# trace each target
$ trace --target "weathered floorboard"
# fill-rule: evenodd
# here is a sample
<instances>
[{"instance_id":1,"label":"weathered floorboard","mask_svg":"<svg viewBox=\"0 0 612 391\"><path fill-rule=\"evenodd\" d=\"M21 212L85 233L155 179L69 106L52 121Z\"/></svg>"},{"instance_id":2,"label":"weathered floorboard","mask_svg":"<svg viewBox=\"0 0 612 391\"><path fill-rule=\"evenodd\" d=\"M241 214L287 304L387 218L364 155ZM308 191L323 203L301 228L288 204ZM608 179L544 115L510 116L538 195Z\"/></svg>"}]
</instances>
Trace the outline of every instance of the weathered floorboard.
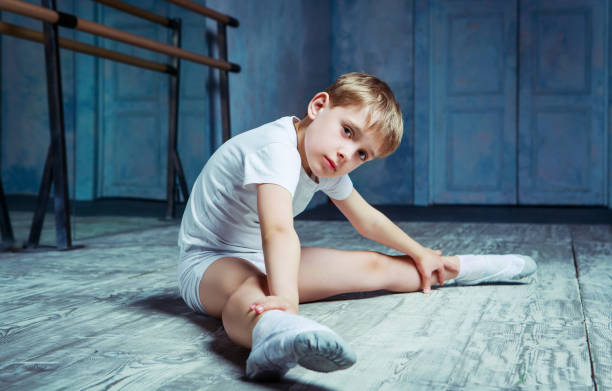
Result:
<instances>
[{"instance_id":1,"label":"weathered floorboard","mask_svg":"<svg viewBox=\"0 0 612 391\"><path fill-rule=\"evenodd\" d=\"M588 241L606 237L606 231L558 225L448 223L399 223L410 234L427 246L442 249L445 254L470 253L521 253L534 256L540 268L532 284L493 284L474 287L453 286L436 289L429 296L420 293L394 294L379 292L342 295L320 302L301 305L301 314L326 324L345 338L358 354L358 363L348 370L324 375L295 367L280 384L251 383L242 378L248 351L231 343L218 320L193 314L178 296L176 285L176 225L108 235L114 228L97 228L106 235L82 239L83 249L68 251L2 253L0 267L0 389L190 389L393 390L475 390L554 389L592 390L591 366L584 322L586 314L596 379L600 390L610 386L605 377L610 371L609 293L610 245ZM347 222L295 221L302 245L394 252L359 236ZM580 272L580 289L595 291L581 297L572 252L572 234L587 239L575 245Z\"/></svg>"},{"instance_id":2,"label":"weathered floorboard","mask_svg":"<svg viewBox=\"0 0 612 391\"><path fill-rule=\"evenodd\" d=\"M598 391L612 390L612 243L608 242L584 241L576 241L574 245L579 276L578 278L581 290L592 358L594 375Z\"/></svg>"}]
</instances>

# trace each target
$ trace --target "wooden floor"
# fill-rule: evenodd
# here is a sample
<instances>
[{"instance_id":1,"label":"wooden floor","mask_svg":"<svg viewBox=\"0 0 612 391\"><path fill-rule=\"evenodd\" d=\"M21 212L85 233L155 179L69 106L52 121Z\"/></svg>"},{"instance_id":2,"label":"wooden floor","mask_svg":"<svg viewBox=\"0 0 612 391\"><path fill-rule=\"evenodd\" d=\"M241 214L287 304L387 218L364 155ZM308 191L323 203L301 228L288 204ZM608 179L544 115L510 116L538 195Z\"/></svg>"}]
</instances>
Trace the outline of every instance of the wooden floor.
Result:
<instances>
[{"instance_id":1,"label":"wooden floor","mask_svg":"<svg viewBox=\"0 0 612 391\"><path fill-rule=\"evenodd\" d=\"M316 373L300 368L292 369L280 384L251 383L242 378L248 351L230 343L219 320L193 314L179 298L176 287L177 225L136 218L93 218L77 222L77 242L85 248L70 251L0 252L0 390L60 389L195 390L308 390L612 390L612 226L473 223L399 223L411 236L428 246L442 249L445 254L468 253L520 253L532 256L538 264L537 279L528 285L487 285L472 287L447 287L435 290L431 295L372 293L340 296L327 301L301 305L301 314L331 327L349 342L358 355L358 362L348 370L327 374ZM296 221L302 245L342 248L384 250L381 246L359 237L345 221ZM25 235L30 216L12 215L18 237ZM43 238L52 242L53 232L47 232Z\"/></svg>"}]
</instances>

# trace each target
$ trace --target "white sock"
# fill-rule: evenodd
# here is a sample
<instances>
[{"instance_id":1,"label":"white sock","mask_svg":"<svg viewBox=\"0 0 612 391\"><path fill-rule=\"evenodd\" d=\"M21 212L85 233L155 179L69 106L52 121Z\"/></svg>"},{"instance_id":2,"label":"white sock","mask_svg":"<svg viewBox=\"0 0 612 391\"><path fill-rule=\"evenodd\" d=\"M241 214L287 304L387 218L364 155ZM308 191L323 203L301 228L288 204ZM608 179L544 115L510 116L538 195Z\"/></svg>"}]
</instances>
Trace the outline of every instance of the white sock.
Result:
<instances>
[{"instance_id":1,"label":"white sock","mask_svg":"<svg viewBox=\"0 0 612 391\"><path fill-rule=\"evenodd\" d=\"M341 338L327 327L309 319L279 310L271 310L264 313L254 328L252 335L252 349L247 362L246 374L250 379L267 380L278 379L290 369L299 364L309 369L325 372L346 368L352 365L356 360L355 355Z\"/></svg>"},{"instance_id":2,"label":"white sock","mask_svg":"<svg viewBox=\"0 0 612 391\"><path fill-rule=\"evenodd\" d=\"M309 319L279 310L271 310L263 313L260 319L254 328L252 334L252 350L254 350L269 339L281 333L286 333L284 340L291 334L296 334L301 331L310 330L329 330L327 327ZM287 333L289 331L292 333Z\"/></svg>"},{"instance_id":3,"label":"white sock","mask_svg":"<svg viewBox=\"0 0 612 391\"><path fill-rule=\"evenodd\" d=\"M460 270L458 276L454 279L457 284L462 285L473 285L486 282L513 282L518 281L532 274L536 271L537 267L534 261L531 257L515 254L509 254L507 255L458 255Z\"/></svg>"}]
</instances>

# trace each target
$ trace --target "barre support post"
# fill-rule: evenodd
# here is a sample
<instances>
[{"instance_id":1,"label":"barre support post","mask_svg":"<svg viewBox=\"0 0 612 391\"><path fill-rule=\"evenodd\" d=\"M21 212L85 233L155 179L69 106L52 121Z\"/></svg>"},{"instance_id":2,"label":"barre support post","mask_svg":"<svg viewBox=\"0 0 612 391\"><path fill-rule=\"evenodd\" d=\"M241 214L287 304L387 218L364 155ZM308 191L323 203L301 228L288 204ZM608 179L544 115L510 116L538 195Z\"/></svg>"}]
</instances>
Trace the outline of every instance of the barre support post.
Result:
<instances>
[{"instance_id":1,"label":"barre support post","mask_svg":"<svg viewBox=\"0 0 612 391\"><path fill-rule=\"evenodd\" d=\"M43 175L39 189L39 193L33 217L28 240L25 246L27 248L34 248L38 246L42 230L50 192L51 185L53 178L53 152L51 144L48 149L43 172Z\"/></svg>"},{"instance_id":2,"label":"barre support post","mask_svg":"<svg viewBox=\"0 0 612 391\"><path fill-rule=\"evenodd\" d=\"M175 217L175 202L177 201L176 180L178 175L179 184L184 200L187 201L189 195L184 174L177 149L178 131L179 102L180 72L180 58L174 57L171 63L176 72L170 75L169 98L169 121L167 171L167 190L166 194L167 200L166 219L171 219ZM181 44L181 36L182 24L180 19L174 19L171 24L172 28L172 42L175 47L180 48Z\"/></svg>"},{"instance_id":3,"label":"barre support post","mask_svg":"<svg viewBox=\"0 0 612 391\"><path fill-rule=\"evenodd\" d=\"M221 108L222 130L222 137L224 143L231 138L231 132L229 100L229 90L228 71L220 69L220 90ZM226 25L221 22L217 22L217 35L219 55L220 59L227 62L228 55L227 52L227 42Z\"/></svg>"},{"instance_id":4,"label":"barre support post","mask_svg":"<svg viewBox=\"0 0 612 391\"><path fill-rule=\"evenodd\" d=\"M49 108L49 114L51 137L52 164L54 195L54 202L56 229L56 241L58 249L67 249L71 247L71 231L69 211L69 203L65 135L65 127L63 110L61 76L58 33L57 25L44 23L45 47L45 57L46 61ZM41 0L42 5L55 11L56 7L55 0Z\"/></svg>"},{"instance_id":5,"label":"barre support post","mask_svg":"<svg viewBox=\"0 0 612 391\"><path fill-rule=\"evenodd\" d=\"M1 232L2 244L0 251L5 248L9 248L13 246L14 242L14 236L10 219L8 208L3 189L2 184L1 177L0 180L0 228Z\"/></svg>"}]
</instances>

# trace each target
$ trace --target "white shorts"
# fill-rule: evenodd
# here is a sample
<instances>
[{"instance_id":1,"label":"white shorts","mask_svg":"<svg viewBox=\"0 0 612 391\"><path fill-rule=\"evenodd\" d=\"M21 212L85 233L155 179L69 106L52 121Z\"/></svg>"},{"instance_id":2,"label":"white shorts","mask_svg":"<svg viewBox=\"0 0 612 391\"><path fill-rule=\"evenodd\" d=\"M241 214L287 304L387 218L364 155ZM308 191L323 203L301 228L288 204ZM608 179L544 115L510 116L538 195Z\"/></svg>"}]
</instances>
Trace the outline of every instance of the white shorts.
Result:
<instances>
[{"instance_id":1,"label":"white shorts","mask_svg":"<svg viewBox=\"0 0 612 391\"><path fill-rule=\"evenodd\" d=\"M262 273L266 274L263 252L239 253L235 253L216 251L203 250L201 251L192 251L180 254L178 268L178 285L180 294L183 299L189 308L195 312L208 315L201 303L199 296L199 288L200 282L207 268L218 259L226 257L235 257L244 259L256 266Z\"/></svg>"}]
</instances>

